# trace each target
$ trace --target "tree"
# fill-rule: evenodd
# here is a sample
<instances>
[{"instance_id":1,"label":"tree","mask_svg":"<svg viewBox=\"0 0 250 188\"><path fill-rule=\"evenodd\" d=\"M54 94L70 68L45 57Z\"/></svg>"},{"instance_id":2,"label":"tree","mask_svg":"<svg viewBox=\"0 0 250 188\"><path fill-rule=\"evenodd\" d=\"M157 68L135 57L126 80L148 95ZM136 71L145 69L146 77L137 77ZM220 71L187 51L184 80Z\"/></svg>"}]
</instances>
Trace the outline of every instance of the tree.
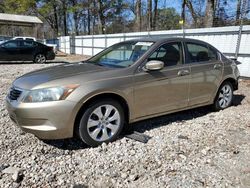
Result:
<instances>
[{"instance_id":1,"label":"tree","mask_svg":"<svg viewBox=\"0 0 250 188\"><path fill-rule=\"evenodd\" d=\"M183 21L183 24L185 24L186 16L185 17L186 12L185 14L186 2L186 0L182 0L182 8L181 17Z\"/></svg>"},{"instance_id":2,"label":"tree","mask_svg":"<svg viewBox=\"0 0 250 188\"><path fill-rule=\"evenodd\" d=\"M148 31L152 30L152 0L147 0L147 29Z\"/></svg>"},{"instance_id":3,"label":"tree","mask_svg":"<svg viewBox=\"0 0 250 188\"><path fill-rule=\"evenodd\" d=\"M188 8L191 14L193 21L195 27L198 27L198 20L201 15L200 13L200 16L198 16L193 5L194 3L190 0L182 0L185 1L184 3Z\"/></svg>"},{"instance_id":4,"label":"tree","mask_svg":"<svg viewBox=\"0 0 250 188\"><path fill-rule=\"evenodd\" d=\"M62 6L63 21L64 31L64 35L67 36L68 34L67 18L67 0L61 0Z\"/></svg>"},{"instance_id":5,"label":"tree","mask_svg":"<svg viewBox=\"0 0 250 188\"><path fill-rule=\"evenodd\" d=\"M158 0L154 0L154 14L152 26L154 31L156 29L156 25L158 12Z\"/></svg>"},{"instance_id":6,"label":"tree","mask_svg":"<svg viewBox=\"0 0 250 188\"><path fill-rule=\"evenodd\" d=\"M3 13L5 9L4 6L4 0L0 0L0 13Z\"/></svg>"},{"instance_id":7,"label":"tree","mask_svg":"<svg viewBox=\"0 0 250 188\"><path fill-rule=\"evenodd\" d=\"M207 0L205 15L204 24L205 27L213 27L215 15L215 5L216 1L214 0Z\"/></svg>"},{"instance_id":8,"label":"tree","mask_svg":"<svg viewBox=\"0 0 250 188\"><path fill-rule=\"evenodd\" d=\"M59 32L59 24L58 20L59 15L58 14L59 10L59 6L57 1L55 0L44 0L40 1L40 6L38 8L38 13L40 17L49 24L53 31L53 36L56 37L58 36Z\"/></svg>"},{"instance_id":9,"label":"tree","mask_svg":"<svg viewBox=\"0 0 250 188\"><path fill-rule=\"evenodd\" d=\"M137 0L136 3L136 29L137 31L141 31L142 27L141 29L142 25L142 17L141 10L142 12L141 7L141 0Z\"/></svg>"},{"instance_id":10,"label":"tree","mask_svg":"<svg viewBox=\"0 0 250 188\"><path fill-rule=\"evenodd\" d=\"M99 32L100 34L104 34L105 30L105 24L104 9L104 5L102 1L103 0L99 0L97 1L98 5L98 13L99 25L98 29L99 27Z\"/></svg>"},{"instance_id":11,"label":"tree","mask_svg":"<svg viewBox=\"0 0 250 188\"><path fill-rule=\"evenodd\" d=\"M16 14L23 14L27 15L34 14L34 13L36 9L36 0L4 0L0 4L4 7L4 11L9 13Z\"/></svg>"},{"instance_id":12,"label":"tree","mask_svg":"<svg viewBox=\"0 0 250 188\"><path fill-rule=\"evenodd\" d=\"M236 18L236 22L235 22L237 26L239 24L240 20L241 8L242 0L238 0L237 5Z\"/></svg>"},{"instance_id":13,"label":"tree","mask_svg":"<svg viewBox=\"0 0 250 188\"><path fill-rule=\"evenodd\" d=\"M174 8L168 8L164 9L159 9L158 12L158 18L157 25L156 29L159 30L165 30L180 29L179 21L181 18L179 14L178 14Z\"/></svg>"}]
</instances>

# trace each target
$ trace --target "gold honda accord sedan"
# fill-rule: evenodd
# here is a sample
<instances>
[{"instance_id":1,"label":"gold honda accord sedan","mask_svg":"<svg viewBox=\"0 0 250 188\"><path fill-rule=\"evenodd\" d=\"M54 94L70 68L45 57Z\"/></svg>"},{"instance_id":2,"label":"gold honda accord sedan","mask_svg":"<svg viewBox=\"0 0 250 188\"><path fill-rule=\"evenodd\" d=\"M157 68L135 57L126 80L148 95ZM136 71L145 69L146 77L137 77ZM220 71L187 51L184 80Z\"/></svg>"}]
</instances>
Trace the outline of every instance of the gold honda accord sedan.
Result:
<instances>
[{"instance_id":1,"label":"gold honda accord sedan","mask_svg":"<svg viewBox=\"0 0 250 188\"><path fill-rule=\"evenodd\" d=\"M88 145L96 146L104 142L114 141L125 127L130 123L149 118L193 108L212 104L216 110L225 109L231 105L233 97L233 91L238 89L239 72L235 62L227 58L220 52L212 46L204 42L196 40L179 38L153 39L149 38L122 42L110 47L84 62L55 66L28 73L18 78L14 81L6 98L6 105L11 119L23 130L33 134L42 139L59 139L77 136Z\"/></svg>"}]
</instances>

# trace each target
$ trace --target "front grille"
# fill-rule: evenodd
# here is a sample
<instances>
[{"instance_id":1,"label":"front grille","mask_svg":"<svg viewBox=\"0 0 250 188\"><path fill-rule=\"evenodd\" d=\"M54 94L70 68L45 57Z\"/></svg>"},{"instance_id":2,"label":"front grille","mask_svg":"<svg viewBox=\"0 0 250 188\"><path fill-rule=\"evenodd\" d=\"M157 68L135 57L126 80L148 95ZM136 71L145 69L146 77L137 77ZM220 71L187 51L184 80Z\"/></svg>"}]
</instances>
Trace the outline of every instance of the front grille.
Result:
<instances>
[{"instance_id":1,"label":"front grille","mask_svg":"<svg viewBox=\"0 0 250 188\"><path fill-rule=\"evenodd\" d=\"M20 96L22 92L23 91L21 91L17 89L12 87L10 90L9 95L8 96L10 100L17 100Z\"/></svg>"}]
</instances>

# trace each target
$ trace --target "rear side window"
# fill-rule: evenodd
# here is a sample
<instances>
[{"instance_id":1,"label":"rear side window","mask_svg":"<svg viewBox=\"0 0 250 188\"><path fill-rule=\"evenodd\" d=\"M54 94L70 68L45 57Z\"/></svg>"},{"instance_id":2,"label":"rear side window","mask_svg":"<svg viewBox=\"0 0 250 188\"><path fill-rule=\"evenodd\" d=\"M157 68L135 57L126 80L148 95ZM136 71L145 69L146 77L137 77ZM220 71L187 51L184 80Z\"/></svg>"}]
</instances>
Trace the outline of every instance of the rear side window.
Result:
<instances>
[{"instance_id":1,"label":"rear side window","mask_svg":"<svg viewBox=\"0 0 250 188\"><path fill-rule=\"evenodd\" d=\"M215 60L217 59L217 55L216 51L210 48L206 45L193 43L187 43L187 50L189 58L189 63L200 62L205 62Z\"/></svg>"},{"instance_id":2,"label":"rear side window","mask_svg":"<svg viewBox=\"0 0 250 188\"><path fill-rule=\"evenodd\" d=\"M34 41L34 39L30 38L26 38L27 41Z\"/></svg>"},{"instance_id":3,"label":"rear side window","mask_svg":"<svg viewBox=\"0 0 250 188\"><path fill-rule=\"evenodd\" d=\"M23 43L25 47L33 47L34 45L32 41L24 41Z\"/></svg>"},{"instance_id":4,"label":"rear side window","mask_svg":"<svg viewBox=\"0 0 250 188\"><path fill-rule=\"evenodd\" d=\"M183 59L182 56L182 47L181 43L177 42L172 42L174 43L167 43L158 48L148 59L148 61L153 60L158 60L164 62L164 65L167 66L172 66L180 64L182 64Z\"/></svg>"}]
</instances>

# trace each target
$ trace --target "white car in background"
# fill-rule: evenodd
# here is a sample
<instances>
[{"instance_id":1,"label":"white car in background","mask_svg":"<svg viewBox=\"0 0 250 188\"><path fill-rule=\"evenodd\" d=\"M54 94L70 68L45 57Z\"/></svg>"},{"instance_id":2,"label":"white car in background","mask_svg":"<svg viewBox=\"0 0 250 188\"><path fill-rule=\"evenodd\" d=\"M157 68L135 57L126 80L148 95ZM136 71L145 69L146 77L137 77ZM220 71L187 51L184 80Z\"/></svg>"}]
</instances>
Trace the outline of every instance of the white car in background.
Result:
<instances>
[{"instance_id":1,"label":"white car in background","mask_svg":"<svg viewBox=\"0 0 250 188\"><path fill-rule=\"evenodd\" d=\"M12 40L24 40L37 41L37 39L33 37L25 37L20 36L12 38ZM37 42L40 42L50 47L53 47L53 50L56 54L57 50L57 45L55 44L46 44L46 40L41 40Z\"/></svg>"},{"instance_id":2,"label":"white car in background","mask_svg":"<svg viewBox=\"0 0 250 188\"><path fill-rule=\"evenodd\" d=\"M36 38L32 37L23 37L20 36L12 38L12 40L24 40L37 41Z\"/></svg>"}]
</instances>

